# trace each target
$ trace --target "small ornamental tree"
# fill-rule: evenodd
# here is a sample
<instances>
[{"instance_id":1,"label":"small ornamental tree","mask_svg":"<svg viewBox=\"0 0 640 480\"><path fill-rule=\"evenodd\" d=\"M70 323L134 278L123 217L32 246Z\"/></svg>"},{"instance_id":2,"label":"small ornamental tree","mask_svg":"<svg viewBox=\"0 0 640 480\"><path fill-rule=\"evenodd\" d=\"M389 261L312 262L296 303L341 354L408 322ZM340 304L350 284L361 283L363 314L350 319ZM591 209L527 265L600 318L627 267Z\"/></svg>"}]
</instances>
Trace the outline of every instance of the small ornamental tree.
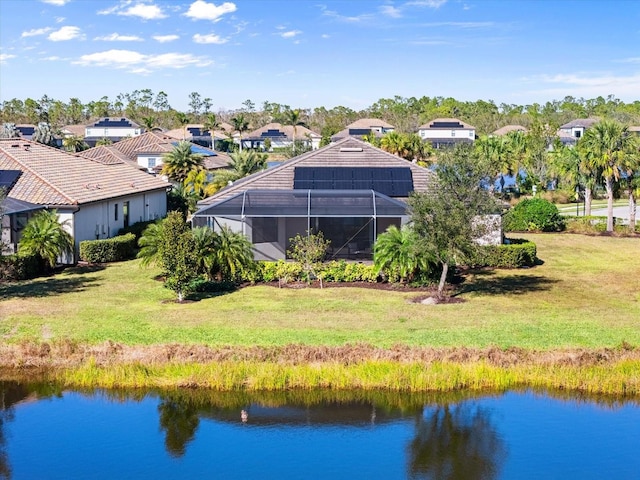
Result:
<instances>
[{"instance_id":1,"label":"small ornamental tree","mask_svg":"<svg viewBox=\"0 0 640 480\"><path fill-rule=\"evenodd\" d=\"M196 244L191 231L182 214L178 212L170 212L162 225L162 238L158 246L158 253L165 280L166 287L177 293L179 303L183 301L185 296L190 292L190 287L193 281L197 276L197 263Z\"/></svg>"},{"instance_id":2,"label":"small ornamental tree","mask_svg":"<svg viewBox=\"0 0 640 480\"><path fill-rule=\"evenodd\" d=\"M390 282L411 282L421 273L429 272L434 257L428 252L418 248L416 234L408 224L399 228L393 224L383 233L379 235L374 245L374 264L378 272L383 272Z\"/></svg>"},{"instance_id":3,"label":"small ornamental tree","mask_svg":"<svg viewBox=\"0 0 640 480\"><path fill-rule=\"evenodd\" d=\"M303 270L303 274L307 282L310 282L313 276L316 276L315 271L315 267L324 260L327 250L332 242L325 240L322 231L315 234L311 231L307 231L305 236L298 234L294 237L290 239L291 245L287 253L290 257L301 265Z\"/></svg>"},{"instance_id":4,"label":"small ornamental tree","mask_svg":"<svg viewBox=\"0 0 640 480\"><path fill-rule=\"evenodd\" d=\"M65 229L66 221L62 223L59 222L59 216L56 210L42 210L35 214L28 222L22 233L18 251L23 255L32 255L41 260L45 267L53 269L55 266L58 258L63 255L72 255L74 251L74 242L73 238Z\"/></svg>"}]
</instances>

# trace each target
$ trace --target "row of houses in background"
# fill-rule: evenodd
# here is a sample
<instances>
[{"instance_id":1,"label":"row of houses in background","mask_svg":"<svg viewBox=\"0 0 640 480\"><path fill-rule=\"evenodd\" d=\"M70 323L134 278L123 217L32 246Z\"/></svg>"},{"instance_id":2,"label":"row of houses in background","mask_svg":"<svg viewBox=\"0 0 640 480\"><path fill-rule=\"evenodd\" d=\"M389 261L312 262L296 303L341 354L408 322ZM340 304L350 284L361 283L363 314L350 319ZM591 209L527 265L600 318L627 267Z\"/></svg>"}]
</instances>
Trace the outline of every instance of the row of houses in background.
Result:
<instances>
[{"instance_id":1,"label":"row of houses in background","mask_svg":"<svg viewBox=\"0 0 640 480\"><path fill-rule=\"evenodd\" d=\"M291 237L310 229L323 232L331 241L333 257L369 258L375 238L390 225L401 225L407 221L406 200L411 191L427 192L433 183L430 171L381 150L361 140L365 136L382 136L395 130L392 125L377 119L361 119L334 135L331 144L320 149L320 136L305 128L270 124L238 138L244 148L286 147L294 138L309 142L310 152L238 181L200 203L192 223L219 228L225 224L246 233L253 242L257 259L284 258ZM15 252L20 239L20 233L31 216L40 209L56 209L72 235L78 248L80 241L113 237L122 228L136 222L156 219L166 216L168 183L156 175L161 168L163 155L171 151L181 140L190 141L192 150L203 155L208 171L226 167L231 162L227 154L211 149L211 139L226 137L227 124L207 136L202 125L190 125L168 132L146 131L124 118L101 120L85 128L86 140L109 138L114 142L73 154L29 140L28 128L20 138L0 139L0 185L8 196L3 202L2 242L5 254ZM445 118L432 120L419 128L418 135L438 148L475 141L476 133L474 127L456 119ZM561 127L558 136L564 144L574 144L597 119L574 120ZM503 135L511 131L525 131L524 127L511 125L497 130L494 135ZM631 127L632 131L640 133L640 127ZM491 241L498 242L501 236L495 236Z\"/></svg>"}]
</instances>

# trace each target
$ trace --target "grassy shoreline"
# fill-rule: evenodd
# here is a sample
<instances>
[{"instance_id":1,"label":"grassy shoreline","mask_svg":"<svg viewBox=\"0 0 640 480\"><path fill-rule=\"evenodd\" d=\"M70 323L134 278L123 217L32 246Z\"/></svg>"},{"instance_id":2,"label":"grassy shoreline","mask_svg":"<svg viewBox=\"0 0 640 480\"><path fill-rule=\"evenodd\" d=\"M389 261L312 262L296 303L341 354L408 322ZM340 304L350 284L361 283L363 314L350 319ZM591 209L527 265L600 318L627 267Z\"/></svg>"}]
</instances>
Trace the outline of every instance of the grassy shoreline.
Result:
<instances>
[{"instance_id":1,"label":"grassy shoreline","mask_svg":"<svg viewBox=\"0 0 640 480\"><path fill-rule=\"evenodd\" d=\"M67 387L88 388L195 388L219 391L273 391L325 389L342 391L349 390L411 392L486 391L501 391L520 388L555 389L585 393L640 397L640 349L626 344L613 349L572 349L541 351L518 349L423 348L402 346L386 349L363 344L338 347L313 347L297 345L266 348L249 348L233 347L218 349L201 346L167 345L144 348L108 343L102 345L36 344L3 346L0 352L0 379L35 376Z\"/></svg>"}]
</instances>

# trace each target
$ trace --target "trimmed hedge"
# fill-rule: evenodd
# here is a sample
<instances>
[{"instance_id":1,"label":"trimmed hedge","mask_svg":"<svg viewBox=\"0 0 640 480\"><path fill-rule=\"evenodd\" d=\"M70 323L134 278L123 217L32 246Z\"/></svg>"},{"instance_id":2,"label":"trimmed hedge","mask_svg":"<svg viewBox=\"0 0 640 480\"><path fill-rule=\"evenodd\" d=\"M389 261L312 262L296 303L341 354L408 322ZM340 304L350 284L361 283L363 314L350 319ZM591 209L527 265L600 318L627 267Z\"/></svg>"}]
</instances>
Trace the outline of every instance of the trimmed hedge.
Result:
<instances>
[{"instance_id":1,"label":"trimmed hedge","mask_svg":"<svg viewBox=\"0 0 640 480\"><path fill-rule=\"evenodd\" d=\"M134 233L130 233L107 239L82 241L80 244L80 258L85 261L91 263L105 263L121 261L131 259L135 256L136 241L136 237Z\"/></svg>"},{"instance_id":2,"label":"trimmed hedge","mask_svg":"<svg viewBox=\"0 0 640 480\"><path fill-rule=\"evenodd\" d=\"M505 214L503 219L504 230L509 232L518 231L532 231L555 232L564 230L565 226L565 220L560 214L558 209L555 205L548 201L540 198L534 198L521 201Z\"/></svg>"},{"instance_id":3,"label":"trimmed hedge","mask_svg":"<svg viewBox=\"0 0 640 480\"><path fill-rule=\"evenodd\" d=\"M158 221L157 218L156 220L152 220L137 222L125 228L120 229L118 232L118 236L125 235L129 233L133 233L137 239L141 237L144 231L149 225Z\"/></svg>"},{"instance_id":4,"label":"trimmed hedge","mask_svg":"<svg viewBox=\"0 0 640 480\"><path fill-rule=\"evenodd\" d=\"M360 263L353 263L342 260L319 264L315 269L316 275L327 282L374 282L378 281L378 273L372 265L367 265ZM245 273L245 280L254 283L281 281L286 282L304 280L304 272L301 264L296 262L287 262L283 260L277 261L260 261L256 262L255 267L250 271Z\"/></svg>"},{"instance_id":5,"label":"trimmed hedge","mask_svg":"<svg viewBox=\"0 0 640 480\"><path fill-rule=\"evenodd\" d=\"M522 239L507 239L507 243L500 245L491 245L479 246L474 253L468 260L469 266L478 267L513 268L530 267L536 265L537 255L537 248L535 243Z\"/></svg>"},{"instance_id":6,"label":"trimmed hedge","mask_svg":"<svg viewBox=\"0 0 640 480\"><path fill-rule=\"evenodd\" d=\"M31 256L16 254L4 256L0 255L0 280L5 281L16 281L34 278L43 273L43 262L36 256Z\"/></svg>"}]
</instances>

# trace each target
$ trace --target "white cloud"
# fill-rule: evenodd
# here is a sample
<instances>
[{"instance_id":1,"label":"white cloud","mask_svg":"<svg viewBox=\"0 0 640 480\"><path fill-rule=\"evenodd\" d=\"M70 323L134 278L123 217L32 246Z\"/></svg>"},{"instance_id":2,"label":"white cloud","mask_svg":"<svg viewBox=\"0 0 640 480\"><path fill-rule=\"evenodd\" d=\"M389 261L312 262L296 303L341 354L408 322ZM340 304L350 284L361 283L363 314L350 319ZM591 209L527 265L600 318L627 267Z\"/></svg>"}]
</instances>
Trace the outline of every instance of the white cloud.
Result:
<instances>
[{"instance_id":1,"label":"white cloud","mask_svg":"<svg viewBox=\"0 0 640 480\"><path fill-rule=\"evenodd\" d=\"M192 38L195 43L204 44L223 44L228 42L228 39L222 38L218 35L212 34L203 35L199 34L195 34Z\"/></svg>"},{"instance_id":2,"label":"white cloud","mask_svg":"<svg viewBox=\"0 0 640 480\"><path fill-rule=\"evenodd\" d=\"M61 60L61 57L57 56L49 56L51 57L46 57L42 58L42 60L49 61L56 61Z\"/></svg>"},{"instance_id":3,"label":"white cloud","mask_svg":"<svg viewBox=\"0 0 640 480\"><path fill-rule=\"evenodd\" d=\"M536 83L543 83L553 85L548 88L535 91L535 93L542 93L546 95L551 95L564 96L568 95L577 96L582 96L586 98L594 98L598 96L606 96L612 94L618 97L622 97L635 98L640 90L640 73L625 76L608 73L598 72L579 72L575 73L550 75L544 74L528 79L530 81Z\"/></svg>"},{"instance_id":4,"label":"white cloud","mask_svg":"<svg viewBox=\"0 0 640 480\"><path fill-rule=\"evenodd\" d=\"M67 19L64 17L55 17L54 19L56 23L62 23Z\"/></svg>"},{"instance_id":5,"label":"white cloud","mask_svg":"<svg viewBox=\"0 0 640 480\"><path fill-rule=\"evenodd\" d=\"M323 34L322 33L321 38L326 39L330 38L331 36L328 34Z\"/></svg>"},{"instance_id":6,"label":"white cloud","mask_svg":"<svg viewBox=\"0 0 640 480\"><path fill-rule=\"evenodd\" d=\"M177 40L180 38L178 35L168 34L170 35L158 35L151 37L155 40L161 43L165 43Z\"/></svg>"},{"instance_id":7,"label":"white cloud","mask_svg":"<svg viewBox=\"0 0 640 480\"><path fill-rule=\"evenodd\" d=\"M112 33L112 34L104 36L94 38L94 40L107 41L142 41L144 40L140 37L132 35L123 35L116 33Z\"/></svg>"},{"instance_id":8,"label":"white cloud","mask_svg":"<svg viewBox=\"0 0 640 480\"><path fill-rule=\"evenodd\" d=\"M113 49L108 51L98 52L82 56L72 63L87 66L95 66L129 70L130 72L144 74L161 69L179 69L192 66L202 67L210 65L214 62L206 58L194 56L190 54L170 53L155 55L146 55L135 51Z\"/></svg>"},{"instance_id":9,"label":"white cloud","mask_svg":"<svg viewBox=\"0 0 640 480\"><path fill-rule=\"evenodd\" d=\"M53 32L48 35L48 40L56 42L61 41L66 41L76 39L83 39L84 37L79 27L71 26L64 26L58 30Z\"/></svg>"},{"instance_id":10,"label":"white cloud","mask_svg":"<svg viewBox=\"0 0 640 480\"><path fill-rule=\"evenodd\" d=\"M45 3L57 6L64 6L65 4L70 2L72 0L40 0L44 3Z\"/></svg>"},{"instance_id":11,"label":"white cloud","mask_svg":"<svg viewBox=\"0 0 640 480\"><path fill-rule=\"evenodd\" d=\"M411 6L427 7L436 9L443 5L448 1L446 0L414 0L406 3L406 5Z\"/></svg>"},{"instance_id":12,"label":"white cloud","mask_svg":"<svg viewBox=\"0 0 640 480\"><path fill-rule=\"evenodd\" d=\"M145 20L154 20L166 18L168 17L159 6L153 4L139 3L139 2L132 5L132 0L122 0L120 4L108 9L98 11L98 14L102 15L115 14L122 16L132 16L141 18Z\"/></svg>"},{"instance_id":13,"label":"white cloud","mask_svg":"<svg viewBox=\"0 0 640 480\"><path fill-rule=\"evenodd\" d=\"M303 31L296 30L293 30L289 31L283 32L279 34L282 38L288 39L289 38L293 38L303 33L301 32Z\"/></svg>"},{"instance_id":14,"label":"white cloud","mask_svg":"<svg viewBox=\"0 0 640 480\"><path fill-rule=\"evenodd\" d=\"M627 58L619 60L618 59L618 63L625 63L636 64L640 64L640 57L629 57L631 58Z\"/></svg>"},{"instance_id":15,"label":"white cloud","mask_svg":"<svg viewBox=\"0 0 640 480\"><path fill-rule=\"evenodd\" d=\"M230 2L225 2L218 6L213 3L208 3L203 0L197 0L191 4L188 11L184 15L195 20L202 20L219 21L223 15L234 12L238 9L235 4Z\"/></svg>"},{"instance_id":16,"label":"white cloud","mask_svg":"<svg viewBox=\"0 0 640 480\"><path fill-rule=\"evenodd\" d=\"M0 54L0 63L6 63L7 60L14 58L16 58L16 56L11 54Z\"/></svg>"},{"instance_id":17,"label":"white cloud","mask_svg":"<svg viewBox=\"0 0 640 480\"><path fill-rule=\"evenodd\" d=\"M401 10L391 5L384 5L380 7L380 12L384 15L393 18L400 18L402 17Z\"/></svg>"},{"instance_id":18,"label":"white cloud","mask_svg":"<svg viewBox=\"0 0 640 480\"><path fill-rule=\"evenodd\" d=\"M22 38L27 37L43 35L51 31L53 29L50 27L44 27L46 28L34 29L27 31L22 32L21 36Z\"/></svg>"}]
</instances>

